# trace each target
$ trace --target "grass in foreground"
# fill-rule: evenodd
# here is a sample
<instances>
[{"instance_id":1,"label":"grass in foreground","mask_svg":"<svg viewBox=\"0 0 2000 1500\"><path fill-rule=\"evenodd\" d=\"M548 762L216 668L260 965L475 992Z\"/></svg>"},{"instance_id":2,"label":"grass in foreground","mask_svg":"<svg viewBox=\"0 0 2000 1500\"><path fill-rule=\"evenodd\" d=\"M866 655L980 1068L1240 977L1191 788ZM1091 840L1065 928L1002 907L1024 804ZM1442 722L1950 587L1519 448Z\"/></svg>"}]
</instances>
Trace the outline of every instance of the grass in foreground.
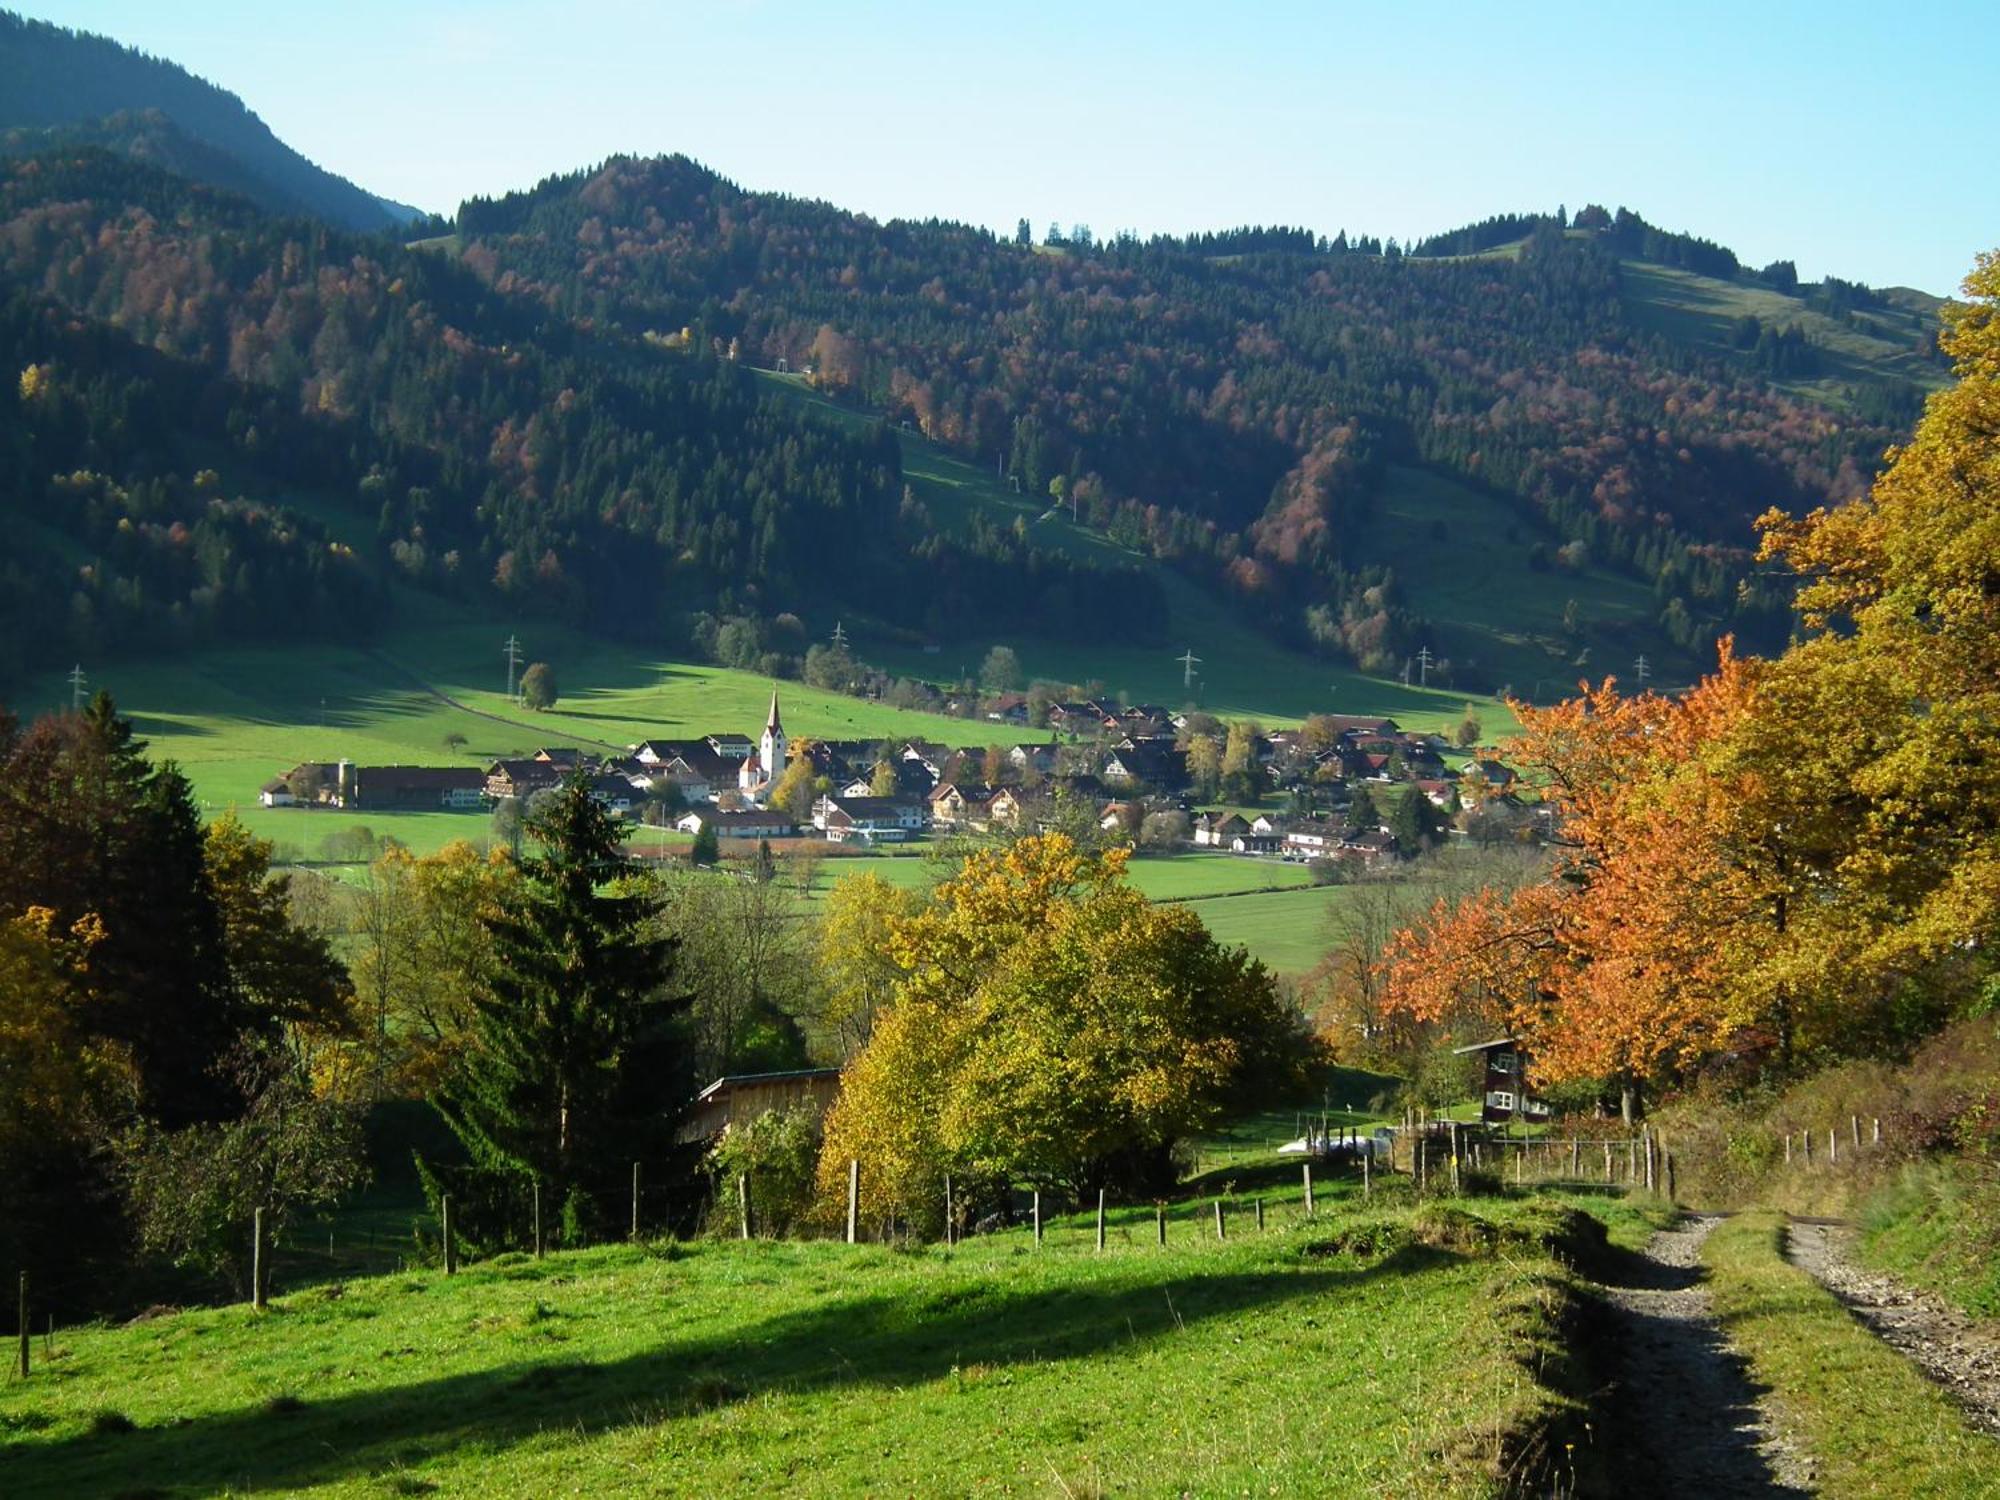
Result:
<instances>
[{"instance_id":1,"label":"grass in foreground","mask_svg":"<svg viewBox=\"0 0 2000 1500\"><path fill-rule=\"evenodd\" d=\"M1443 1207L1346 1209L1256 1232L1241 1214L1218 1244L1206 1214L1181 1213L1167 1248L1154 1246L1150 1210L1122 1217L1102 1257L1078 1226L1063 1226L1038 1253L1021 1231L913 1253L824 1243L667 1243L487 1262L450 1279L427 1271L283 1297L263 1318L239 1306L60 1334L58 1359L0 1391L0 1489L13 1496L282 1490L331 1495L554 1493L1201 1493L1486 1494L1569 1399L1535 1381L1561 1362L1555 1330L1564 1276L1542 1242L1551 1207L1491 1202L1473 1219Z\"/></svg>"},{"instance_id":2,"label":"grass in foreground","mask_svg":"<svg viewBox=\"0 0 2000 1500\"><path fill-rule=\"evenodd\" d=\"M1784 1421L1810 1448L1825 1495L1845 1497L1967 1497L2000 1495L2000 1455L1991 1439L1973 1430L1943 1394L1897 1353L1860 1326L1830 1294L1782 1259L1782 1217L1770 1212L1742 1214L1715 1229L1705 1247L1714 1307L1726 1335L1746 1356L1757 1383L1774 1389Z\"/></svg>"}]
</instances>

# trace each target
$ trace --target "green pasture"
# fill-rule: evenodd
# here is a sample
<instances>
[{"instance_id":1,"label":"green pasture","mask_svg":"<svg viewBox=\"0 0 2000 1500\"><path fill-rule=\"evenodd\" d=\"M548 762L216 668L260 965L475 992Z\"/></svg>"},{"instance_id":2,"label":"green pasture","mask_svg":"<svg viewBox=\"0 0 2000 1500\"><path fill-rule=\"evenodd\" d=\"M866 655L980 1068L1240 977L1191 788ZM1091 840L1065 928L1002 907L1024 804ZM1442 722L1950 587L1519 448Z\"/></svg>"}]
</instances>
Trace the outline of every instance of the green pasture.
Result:
<instances>
[{"instance_id":1,"label":"green pasture","mask_svg":"<svg viewBox=\"0 0 2000 1500\"><path fill-rule=\"evenodd\" d=\"M531 1258L516 1252L445 1277L431 1268L292 1291L260 1317L242 1306L175 1313L126 1326L61 1329L29 1379L0 1386L0 1489L14 1497L271 1492L333 1496L547 1494L1351 1494L1478 1495L1492 1492L1506 1437L1569 1409L1537 1376L1556 1339L1547 1290L1566 1274L1534 1234L1548 1211L1531 1203L1487 1202L1476 1211L1501 1231L1503 1254L1387 1189L1363 1209L1354 1183L1327 1181L1313 1222L1269 1194L1265 1232L1257 1232L1252 1198L1234 1195L1221 1242L1207 1199L1175 1208L1166 1247L1157 1246L1151 1206L1118 1207L1101 1255L1087 1216L1055 1220L1040 1251L1024 1229L911 1252L824 1242L653 1242Z\"/></svg>"},{"instance_id":2,"label":"green pasture","mask_svg":"<svg viewBox=\"0 0 2000 1500\"><path fill-rule=\"evenodd\" d=\"M1562 539L1505 502L1431 471L1392 465L1359 541L1362 555L1392 568L1412 607L1437 624L1444 654L1456 663L1472 663L1493 682L1510 686L1514 695L1542 703L1573 693L1579 679L1615 675L1631 681L1639 653L1649 656L1649 673L1663 682L1689 682L1697 665L1655 629L1657 608L1649 585L1593 565L1577 572L1531 570L1528 557L1538 543L1552 556ZM1574 598L1584 625L1574 639L1562 629L1565 607ZM1493 720L1488 733L1513 728L1511 721Z\"/></svg>"},{"instance_id":3,"label":"green pasture","mask_svg":"<svg viewBox=\"0 0 2000 1500\"><path fill-rule=\"evenodd\" d=\"M1354 888L1347 886L1326 886L1238 895L1221 895L1189 901L1217 941L1227 945L1242 945L1280 975L1303 976L1319 962L1333 941L1332 923L1336 912Z\"/></svg>"},{"instance_id":4,"label":"green pasture","mask_svg":"<svg viewBox=\"0 0 2000 1500\"><path fill-rule=\"evenodd\" d=\"M1789 382L1794 388L1844 407L1847 384L1902 379L1929 389L1944 385L1947 372L1915 351L1933 347L1938 330L1938 300L1920 293L1899 290L1888 293L1889 306L1860 313L1866 328L1850 327L1775 289L1745 282L1724 281L1679 269L1626 259L1620 266L1626 306L1636 327L1662 333L1716 355L1731 356L1736 323L1747 313L1780 330L1797 322L1822 352L1826 372L1812 379Z\"/></svg>"}]
</instances>

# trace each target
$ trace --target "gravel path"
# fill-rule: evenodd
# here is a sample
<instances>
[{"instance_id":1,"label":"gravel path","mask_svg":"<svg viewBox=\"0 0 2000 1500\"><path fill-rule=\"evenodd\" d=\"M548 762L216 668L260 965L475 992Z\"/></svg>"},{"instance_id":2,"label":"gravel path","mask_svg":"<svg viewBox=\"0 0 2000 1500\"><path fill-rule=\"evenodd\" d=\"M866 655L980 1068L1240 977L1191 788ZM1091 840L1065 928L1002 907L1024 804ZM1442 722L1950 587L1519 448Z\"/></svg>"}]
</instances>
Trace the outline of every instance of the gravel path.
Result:
<instances>
[{"instance_id":1,"label":"gravel path","mask_svg":"<svg viewBox=\"0 0 2000 1500\"><path fill-rule=\"evenodd\" d=\"M1722 1341L1703 1282L1699 1248L1719 1219L1692 1215L1675 1228L1657 1233L1626 1283L1605 1288L1615 1322L1616 1387L1607 1408L1612 1457L1623 1495L1694 1497L1806 1495L1812 1493L1811 1463L1778 1435L1741 1358Z\"/></svg>"},{"instance_id":2,"label":"gravel path","mask_svg":"<svg viewBox=\"0 0 2000 1500\"><path fill-rule=\"evenodd\" d=\"M1852 1228L1818 1221L1793 1220L1787 1233L1787 1254L1792 1263L1818 1280L1865 1326L1914 1363L1957 1400L1978 1428L2000 1437L2000 1330L1967 1317L1942 1299L1860 1266L1852 1256Z\"/></svg>"}]
</instances>

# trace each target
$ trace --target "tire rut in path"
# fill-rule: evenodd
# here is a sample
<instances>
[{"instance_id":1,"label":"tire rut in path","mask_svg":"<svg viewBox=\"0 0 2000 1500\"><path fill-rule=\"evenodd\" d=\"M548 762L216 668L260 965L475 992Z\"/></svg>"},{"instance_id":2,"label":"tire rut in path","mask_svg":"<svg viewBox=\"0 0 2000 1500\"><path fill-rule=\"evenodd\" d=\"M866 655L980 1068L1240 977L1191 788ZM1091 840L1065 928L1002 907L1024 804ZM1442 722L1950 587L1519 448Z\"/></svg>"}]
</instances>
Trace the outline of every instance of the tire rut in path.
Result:
<instances>
[{"instance_id":1,"label":"tire rut in path","mask_svg":"<svg viewBox=\"0 0 2000 1500\"><path fill-rule=\"evenodd\" d=\"M1795 1218L1787 1228L1786 1257L1834 1295L1862 1325L1917 1366L1929 1378L1944 1388L1981 1431L2000 1437L2000 1329L1974 1321L1938 1297L1856 1264L1852 1256L1852 1230L1845 1226Z\"/></svg>"},{"instance_id":2,"label":"tire rut in path","mask_svg":"<svg viewBox=\"0 0 2000 1500\"><path fill-rule=\"evenodd\" d=\"M1699 1260L1700 1247L1719 1219L1692 1215L1675 1227L1656 1234L1623 1283L1605 1287L1614 1340L1610 1353L1616 1383L1605 1411L1608 1452L1620 1496L1793 1496L1813 1494L1810 1462L1778 1433L1741 1356L1726 1344L1715 1320Z\"/></svg>"}]
</instances>

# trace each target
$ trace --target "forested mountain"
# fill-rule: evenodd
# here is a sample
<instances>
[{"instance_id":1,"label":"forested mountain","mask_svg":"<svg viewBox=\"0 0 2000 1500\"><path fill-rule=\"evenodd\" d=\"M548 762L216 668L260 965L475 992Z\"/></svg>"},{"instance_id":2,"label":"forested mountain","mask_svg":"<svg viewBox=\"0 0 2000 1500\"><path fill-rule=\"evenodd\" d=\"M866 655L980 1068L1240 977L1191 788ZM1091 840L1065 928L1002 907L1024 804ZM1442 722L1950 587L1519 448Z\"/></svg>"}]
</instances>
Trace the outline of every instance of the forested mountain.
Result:
<instances>
[{"instance_id":1,"label":"forested mountain","mask_svg":"<svg viewBox=\"0 0 2000 1500\"><path fill-rule=\"evenodd\" d=\"M1087 586L1071 586L1077 565L1004 532L962 541L935 536L902 506L897 439L878 423L861 431L816 420L701 344L662 350L552 316L541 302L484 283L447 258L259 212L251 205L95 149L0 163L0 353L19 376L0 388L0 470L10 538L0 599L0 667L57 663L104 650L245 635L363 629L380 589L363 560L415 584L623 634L676 640L693 610L779 610L814 597L871 598L877 619L939 633L972 618L1014 623L1066 600L1065 626L1084 631L1114 619L1142 632L1158 614L1157 586L1136 569L1092 572ZM347 512L374 532L366 560L345 549L298 498Z\"/></svg>"},{"instance_id":2,"label":"forested mountain","mask_svg":"<svg viewBox=\"0 0 2000 1500\"><path fill-rule=\"evenodd\" d=\"M1030 492L1060 492L1113 537L1218 582L1275 629L1382 667L1422 635L1388 580L1351 546L1390 459L1453 473L1556 527L1570 551L1647 577L1688 638L1731 628L1768 640L1783 630L1786 602L1749 568L1752 518L1770 505L1797 508L1860 494L1876 460L1914 412L1919 387L1807 394L1780 384L1813 354L1805 334L1757 327L1741 354L1647 327L1633 312L1626 257L1734 276L1735 257L1708 242L1655 230L1630 211L1524 216L1438 238L1425 259L1380 242L1273 228L1143 241L1051 232L1041 245L944 222L878 222L819 203L744 191L685 158L617 159L496 201L472 200L459 211L460 259L490 284L534 297L565 317L638 335L684 330L756 362L811 369L813 382L1011 473Z\"/></svg>"},{"instance_id":3,"label":"forested mountain","mask_svg":"<svg viewBox=\"0 0 2000 1500\"><path fill-rule=\"evenodd\" d=\"M1725 248L1604 209L1503 216L1413 246L1274 226L1098 243L1085 228L1008 237L940 221L883 223L821 203L745 191L685 158L620 159L459 210L456 235L402 245L379 205L291 153L230 95L115 44L0 15L0 358L0 469L11 544L0 561L0 674L128 647L356 629L385 604L388 578L613 632L681 643L697 613L771 615L821 602L927 640L1007 632L1157 641L1168 619L1157 568L1184 571L1281 639L1382 672L1448 642L1389 560L1411 558L1410 524L1384 498L1399 477L1429 469L1504 513L1516 569L1624 571L1651 586L1619 644L1650 651L1649 629L1694 659L1720 631L1773 645L1788 627L1786 594L1751 565L1752 517L1857 495L1934 378L1925 306L1848 282L1801 286L1788 262L1749 272ZM975 505L938 517L903 483L897 429L909 426L1116 543L1085 559ZM832 422L744 368L789 368L869 420ZM1421 544L1451 553L1453 525L1433 514Z\"/></svg>"},{"instance_id":4,"label":"forested mountain","mask_svg":"<svg viewBox=\"0 0 2000 1500\"><path fill-rule=\"evenodd\" d=\"M93 143L208 184L240 192L271 212L314 216L346 229L373 231L391 229L415 216L413 210L383 200L308 161L283 142L237 97L164 60L153 58L103 37L69 30L0 10L0 151L12 154Z\"/></svg>"}]
</instances>

